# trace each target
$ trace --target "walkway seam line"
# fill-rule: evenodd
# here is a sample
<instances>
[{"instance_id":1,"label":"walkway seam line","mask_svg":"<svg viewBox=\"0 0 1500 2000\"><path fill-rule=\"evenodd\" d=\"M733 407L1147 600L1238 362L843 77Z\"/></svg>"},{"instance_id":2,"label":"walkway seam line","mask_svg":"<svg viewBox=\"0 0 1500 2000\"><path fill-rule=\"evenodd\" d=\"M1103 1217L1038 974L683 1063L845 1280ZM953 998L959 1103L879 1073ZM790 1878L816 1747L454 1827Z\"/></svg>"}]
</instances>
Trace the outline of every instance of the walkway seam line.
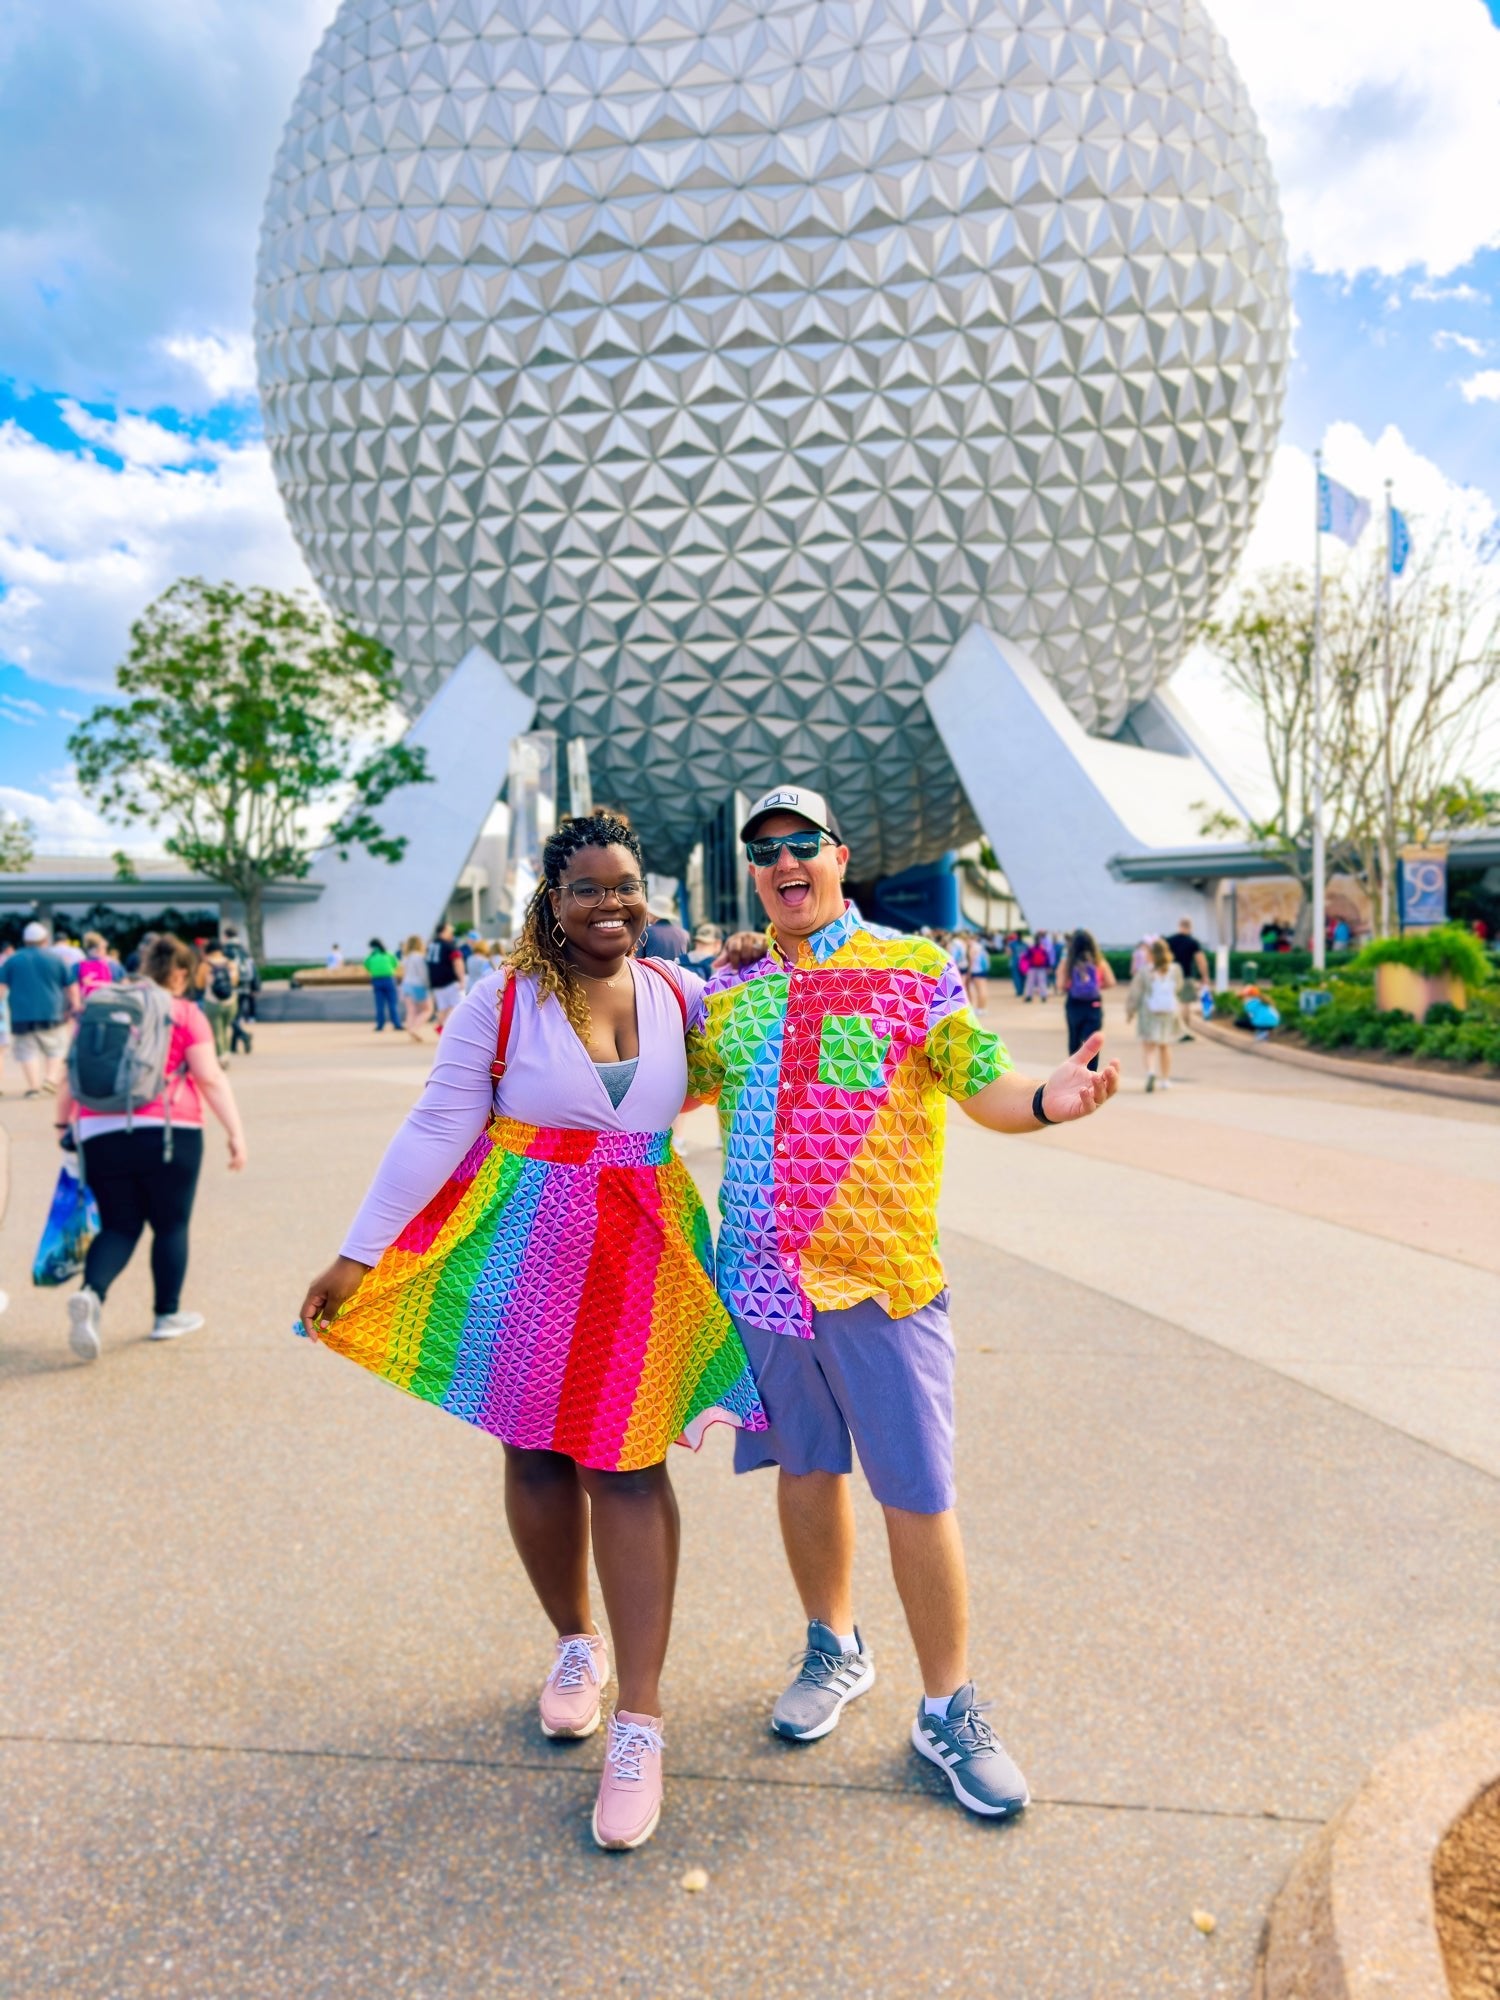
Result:
<instances>
[{"instance_id":1,"label":"walkway seam line","mask_svg":"<svg viewBox=\"0 0 1500 2000\"><path fill-rule=\"evenodd\" d=\"M148 1751L195 1755L213 1755L475 1770L593 1778L594 1770L569 1770L561 1762L469 1756L416 1754L302 1747L173 1742L164 1740L52 1735L47 1733L0 1732L0 1744ZM1321 1827L1326 1821L1312 1815L1033 1795L1032 1804L1064 1809L1221 1819L1257 1823L1284 1823ZM825 1792L853 1791L894 1798L947 1797L934 1791L913 1792L910 1788L855 1782L825 1782L675 1769L669 1774L674 1782L735 1785L748 1784L768 1789Z\"/></svg>"}]
</instances>

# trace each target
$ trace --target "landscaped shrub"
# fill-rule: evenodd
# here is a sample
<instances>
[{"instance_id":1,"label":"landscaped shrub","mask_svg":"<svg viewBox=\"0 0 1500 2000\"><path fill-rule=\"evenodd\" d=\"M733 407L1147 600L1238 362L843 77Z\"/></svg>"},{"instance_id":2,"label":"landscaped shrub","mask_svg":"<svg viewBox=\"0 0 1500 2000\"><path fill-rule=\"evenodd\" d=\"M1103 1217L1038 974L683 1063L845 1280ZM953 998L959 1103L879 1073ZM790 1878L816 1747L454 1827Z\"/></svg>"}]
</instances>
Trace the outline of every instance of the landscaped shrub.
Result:
<instances>
[{"instance_id":1,"label":"landscaped shrub","mask_svg":"<svg viewBox=\"0 0 1500 2000\"><path fill-rule=\"evenodd\" d=\"M1429 1006L1423 1018L1423 1025L1433 1028L1443 1025L1462 1026L1466 1018L1465 1011L1448 1002L1436 1002Z\"/></svg>"},{"instance_id":2,"label":"landscaped shrub","mask_svg":"<svg viewBox=\"0 0 1500 2000\"><path fill-rule=\"evenodd\" d=\"M1373 941L1360 952L1356 964L1363 969L1385 964L1399 964L1429 979L1448 975L1462 981L1466 987L1482 987L1492 975L1491 961L1482 944L1472 933L1458 924L1446 924L1429 929Z\"/></svg>"}]
</instances>

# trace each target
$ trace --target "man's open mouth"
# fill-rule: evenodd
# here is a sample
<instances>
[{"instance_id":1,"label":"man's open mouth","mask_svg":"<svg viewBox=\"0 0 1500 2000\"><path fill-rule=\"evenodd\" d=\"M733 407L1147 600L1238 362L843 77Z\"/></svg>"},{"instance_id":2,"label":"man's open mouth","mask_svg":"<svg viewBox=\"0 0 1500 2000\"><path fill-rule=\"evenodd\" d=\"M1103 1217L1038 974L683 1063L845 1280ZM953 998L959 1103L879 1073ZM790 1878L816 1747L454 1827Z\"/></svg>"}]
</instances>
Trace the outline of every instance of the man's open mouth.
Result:
<instances>
[{"instance_id":1,"label":"man's open mouth","mask_svg":"<svg viewBox=\"0 0 1500 2000\"><path fill-rule=\"evenodd\" d=\"M789 906L795 908L805 904L812 892L810 882L805 878L792 877L775 882L776 894Z\"/></svg>"}]
</instances>

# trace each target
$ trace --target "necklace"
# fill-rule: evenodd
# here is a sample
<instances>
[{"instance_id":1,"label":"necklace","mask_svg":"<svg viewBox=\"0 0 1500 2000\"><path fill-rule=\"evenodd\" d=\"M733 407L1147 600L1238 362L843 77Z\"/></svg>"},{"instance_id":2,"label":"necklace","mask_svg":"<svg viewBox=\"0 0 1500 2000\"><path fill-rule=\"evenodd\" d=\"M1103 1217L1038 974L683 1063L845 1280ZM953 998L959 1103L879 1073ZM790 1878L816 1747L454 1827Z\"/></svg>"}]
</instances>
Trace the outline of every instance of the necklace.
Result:
<instances>
[{"instance_id":1,"label":"necklace","mask_svg":"<svg viewBox=\"0 0 1500 2000\"><path fill-rule=\"evenodd\" d=\"M627 980L630 976L628 962L612 974L595 974L587 972L581 967L569 961L571 970L580 976L606 988L617 987L621 982L622 972Z\"/></svg>"}]
</instances>

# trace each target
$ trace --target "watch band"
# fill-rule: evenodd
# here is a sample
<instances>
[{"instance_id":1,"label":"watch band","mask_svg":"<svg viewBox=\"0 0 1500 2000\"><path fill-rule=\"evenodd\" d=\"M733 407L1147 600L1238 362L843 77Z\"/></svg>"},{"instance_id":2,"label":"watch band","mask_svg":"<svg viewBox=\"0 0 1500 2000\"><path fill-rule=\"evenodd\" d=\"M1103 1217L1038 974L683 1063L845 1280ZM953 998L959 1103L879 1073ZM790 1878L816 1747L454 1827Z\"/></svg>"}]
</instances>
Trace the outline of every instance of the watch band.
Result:
<instances>
[{"instance_id":1,"label":"watch band","mask_svg":"<svg viewBox=\"0 0 1500 2000\"><path fill-rule=\"evenodd\" d=\"M1034 1094L1032 1102L1032 1113L1040 1125L1049 1126L1057 1122L1048 1117L1045 1111L1043 1102L1045 1083L1038 1085Z\"/></svg>"}]
</instances>

